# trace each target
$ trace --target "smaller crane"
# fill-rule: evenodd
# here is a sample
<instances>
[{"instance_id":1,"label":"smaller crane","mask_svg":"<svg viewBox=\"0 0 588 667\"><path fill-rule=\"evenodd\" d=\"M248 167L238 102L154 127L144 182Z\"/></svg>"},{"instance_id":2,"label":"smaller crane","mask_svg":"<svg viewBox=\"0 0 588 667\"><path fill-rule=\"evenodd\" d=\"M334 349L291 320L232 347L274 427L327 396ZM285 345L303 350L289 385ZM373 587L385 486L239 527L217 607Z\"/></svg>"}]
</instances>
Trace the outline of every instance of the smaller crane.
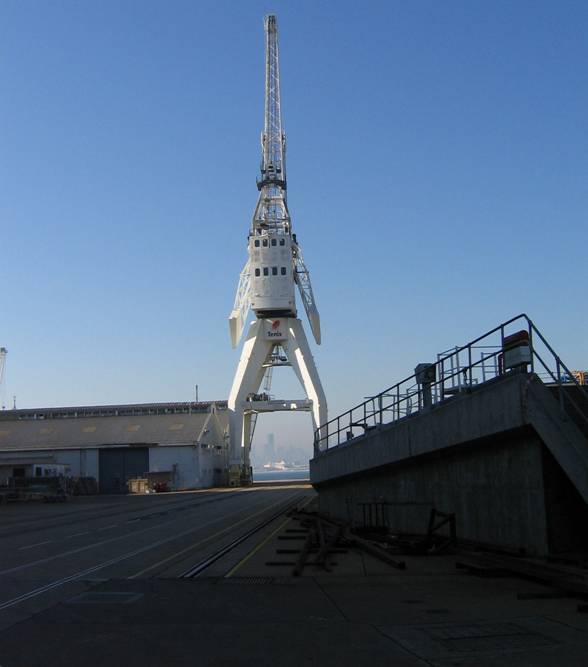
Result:
<instances>
[{"instance_id":1,"label":"smaller crane","mask_svg":"<svg viewBox=\"0 0 588 667\"><path fill-rule=\"evenodd\" d=\"M6 408L5 403L5 372L7 349L4 347L0 347L0 407L3 411Z\"/></svg>"}]
</instances>

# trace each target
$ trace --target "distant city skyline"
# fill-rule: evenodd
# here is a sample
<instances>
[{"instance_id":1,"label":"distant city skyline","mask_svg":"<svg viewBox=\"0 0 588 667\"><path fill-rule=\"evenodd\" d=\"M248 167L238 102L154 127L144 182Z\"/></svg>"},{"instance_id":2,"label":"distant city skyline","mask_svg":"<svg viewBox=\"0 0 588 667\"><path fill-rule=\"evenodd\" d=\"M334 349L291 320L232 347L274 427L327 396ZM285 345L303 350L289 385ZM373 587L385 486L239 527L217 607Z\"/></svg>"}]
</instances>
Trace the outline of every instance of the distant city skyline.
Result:
<instances>
[{"instance_id":1,"label":"distant city skyline","mask_svg":"<svg viewBox=\"0 0 588 667\"><path fill-rule=\"evenodd\" d=\"M582 2L433 2L275 1L272 6L280 25L283 112L288 144L289 207L311 274L323 328L323 345L312 347L333 417L411 373L415 365L450 347L464 343L519 312L528 312L570 368L588 368L585 249L587 244L586 203L588 87L586 81L588 5ZM121 1L40 3L6 0L0 8L3 56L0 62L2 156L0 160L0 346L7 347L6 406L33 407L193 400L196 383L200 400L226 400L240 351L231 349L227 324L239 271L246 258L245 240L255 203L263 109L263 16L269 9L263 1ZM253 452L274 432L276 440L312 452L312 431L308 414L262 415L257 423ZM276 373L275 395L300 398L297 383Z\"/></svg>"},{"instance_id":2,"label":"distant city skyline","mask_svg":"<svg viewBox=\"0 0 588 667\"><path fill-rule=\"evenodd\" d=\"M288 463L304 463L309 459L307 447L293 445L289 436L286 432L282 433L276 442L275 434L269 431L262 442L262 438L255 438L251 453L251 460L254 468L261 468L266 464L274 463L284 460Z\"/></svg>"}]
</instances>

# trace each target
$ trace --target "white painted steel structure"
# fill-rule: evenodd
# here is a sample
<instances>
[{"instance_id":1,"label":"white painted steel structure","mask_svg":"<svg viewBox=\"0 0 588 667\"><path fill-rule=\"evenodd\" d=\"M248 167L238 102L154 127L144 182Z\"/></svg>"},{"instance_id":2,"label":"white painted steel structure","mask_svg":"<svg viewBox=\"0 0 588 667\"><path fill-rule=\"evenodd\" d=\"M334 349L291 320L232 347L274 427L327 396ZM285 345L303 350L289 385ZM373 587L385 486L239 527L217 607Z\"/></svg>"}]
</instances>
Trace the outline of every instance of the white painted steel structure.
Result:
<instances>
[{"instance_id":1,"label":"white painted steel structure","mask_svg":"<svg viewBox=\"0 0 588 667\"><path fill-rule=\"evenodd\" d=\"M249 327L228 401L231 445L230 454L230 478L232 484L247 483L250 479L249 455L252 419L257 413L281 410L306 410L311 412L314 429L327 421L326 399L301 321L297 316L295 289L297 285L316 343L321 344L320 319L313 293L308 270L305 265L300 246L292 229L286 194L287 187L285 158L286 142L282 127L277 23L275 15L267 15L264 20L266 41L264 129L261 138L262 153L261 176L257 182L259 196L248 238L248 260L241 273L234 305L229 320L231 341L234 348L240 341L248 312L252 309L257 318ZM306 399L270 401L268 396L257 394L265 373L278 366L292 366L306 394Z\"/></svg>"}]
</instances>

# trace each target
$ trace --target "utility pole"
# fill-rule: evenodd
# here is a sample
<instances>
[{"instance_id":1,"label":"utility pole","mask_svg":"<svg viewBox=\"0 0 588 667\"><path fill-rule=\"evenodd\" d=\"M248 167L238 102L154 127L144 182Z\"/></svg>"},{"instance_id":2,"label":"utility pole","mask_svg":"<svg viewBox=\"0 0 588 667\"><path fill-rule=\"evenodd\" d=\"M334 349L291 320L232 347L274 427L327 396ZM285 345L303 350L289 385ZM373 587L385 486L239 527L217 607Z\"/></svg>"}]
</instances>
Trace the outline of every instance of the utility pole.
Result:
<instances>
[{"instance_id":1,"label":"utility pole","mask_svg":"<svg viewBox=\"0 0 588 667\"><path fill-rule=\"evenodd\" d=\"M5 399L5 393L6 389L5 384L5 373L6 363L7 349L4 347L0 347L0 407L2 410L6 410Z\"/></svg>"}]
</instances>

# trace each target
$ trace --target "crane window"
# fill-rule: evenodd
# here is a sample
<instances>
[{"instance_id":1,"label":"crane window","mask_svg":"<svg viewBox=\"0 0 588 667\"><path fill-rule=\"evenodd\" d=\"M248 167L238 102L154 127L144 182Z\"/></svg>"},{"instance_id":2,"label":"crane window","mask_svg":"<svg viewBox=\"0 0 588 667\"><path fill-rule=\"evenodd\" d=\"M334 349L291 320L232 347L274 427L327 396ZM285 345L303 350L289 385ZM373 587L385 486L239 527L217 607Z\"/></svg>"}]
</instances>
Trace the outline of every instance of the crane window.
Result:
<instances>
[{"instance_id":1,"label":"crane window","mask_svg":"<svg viewBox=\"0 0 588 667\"><path fill-rule=\"evenodd\" d=\"M268 276L269 275L269 271L268 267L264 267L263 270L263 274L264 276Z\"/></svg>"},{"instance_id":2,"label":"crane window","mask_svg":"<svg viewBox=\"0 0 588 667\"><path fill-rule=\"evenodd\" d=\"M276 266L272 267L272 275L277 276L278 274L278 267L274 267Z\"/></svg>"},{"instance_id":3,"label":"crane window","mask_svg":"<svg viewBox=\"0 0 588 667\"><path fill-rule=\"evenodd\" d=\"M275 238L274 238L272 239L271 240L271 244L272 246L276 246L277 242Z\"/></svg>"},{"instance_id":4,"label":"crane window","mask_svg":"<svg viewBox=\"0 0 588 667\"><path fill-rule=\"evenodd\" d=\"M268 241L267 239L263 239L262 243L263 247L267 247L268 245Z\"/></svg>"},{"instance_id":5,"label":"crane window","mask_svg":"<svg viewBox=\"0 0 588 667\"><path fill-rule=\"evenodd\" d=\"M260 270L261 269L257 268L255 270L255 276L258 277L260 276Z\"/></svg>"},{"instance_id":6,"label":"crane window","mask_svg":"<svg viewBox=\"0 0 588 667\"><path fill-rule=\"evenodd\" d=\"M260 242L257 238L254 242L255 247L259 247L260 246Z\"/></svg>"},{"instance_id":7,"label":"crane window","mask_svg":"<svg viewBox=\"0 0 588 667\"><path fill-rule=\"evenodd\" d=\"M286 272L286 267L281 267L281 275L284 276L286 275L287 271Z\"/></svg>"},{"instance_id":8,"label":"crane window","mask_svg":"<svg viewBox=\"0 0 588 667\"><path fill-rule=\"evenodd\" d=\"M285 239L280 239L280 246L284 246L285 244Z\"/></svg>"}]
</instances>

